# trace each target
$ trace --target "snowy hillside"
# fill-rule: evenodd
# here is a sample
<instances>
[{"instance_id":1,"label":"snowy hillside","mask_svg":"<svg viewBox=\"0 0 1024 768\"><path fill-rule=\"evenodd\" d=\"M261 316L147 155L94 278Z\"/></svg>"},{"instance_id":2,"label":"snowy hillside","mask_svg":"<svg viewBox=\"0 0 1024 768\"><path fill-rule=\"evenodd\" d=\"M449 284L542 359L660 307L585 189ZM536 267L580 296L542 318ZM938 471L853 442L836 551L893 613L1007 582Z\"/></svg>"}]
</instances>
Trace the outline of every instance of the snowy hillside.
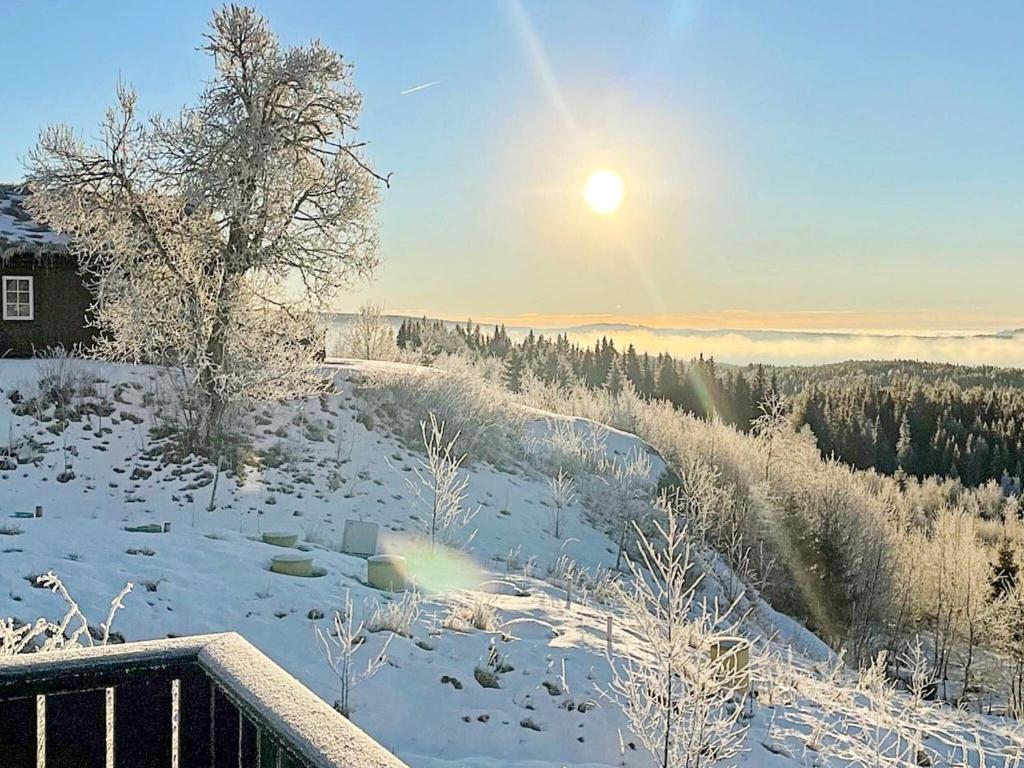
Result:
<instances>
[{"instance_id":1,"label":"snowy hillside","mask_svg":"<svg viewBox=\"0 0 1024 768\"><path fill-rule=\"evenodd\" d=\"M375 608L400 599L366 586L366 560L338 552L346 519L379 522L382 551L409 554L427 509L413 489L420 455L367 407L351 381L383 370L370 364L335 365L339 395L257 409L249 415L254 441L239 453L243 471L169 453L162 405L170 374L160 369L75 362L80 387L65 408L76 415L65 421L38 391L39 363L0 360L0 445L15 456L0 473L0 615L27 621L63 613L59 597L35 585L35 577L51 569L61 576L94 623L103 620L110 599L126 581L136 584L113 628L127 640L237 630L330 703L338 697L337 683L318 651L314 626L329 630L330 618L349 593L357 616L371 620ZM364 665L388 643L384 667L352 692L352 720L412 766L583 766L654 765L628 732L620 709L599 692L608 686L607 616L620 617L604 600L602 573L616 562L616 544L579 500L566 510L561 539L551 531L551 493L548 478L521 457L498 468L480 460L467 465L469 502L481 508L460 539L476 531L463 554L452 554L444 572L423 578L426 593L409 637L373 630L355 658ZM758 700L748 702L750 730L741 763L753 766L808 764L808 724L799 712L820 709L828 718L873 717L874 698L860 692L823 704L843 686L819 681L831 659L826 648L798 625L761 604L752 606L751 631L775 638L758 646L766 664L757 673ZM524 452L565 429L600 431L609 456L647 456L652 483L663 474L664 462L636 437L582 421L532 411L524 416ZM297 578L269 572L270 557L282 551L259 540L263 531L294 531L325 576ZM978 717L950 724L937 708L931 716L952 739L979 738L996 766L1014 748L1010 728ZM629 651L636 641L616 622L612 647ZM126 526L171 523L168 533L128 532ZM10 518L42 504L42 519ZM493 671L492 687L484 687L478 669ZM564 586L574 583L571 604Z\"/></svg>"}]
</instances>

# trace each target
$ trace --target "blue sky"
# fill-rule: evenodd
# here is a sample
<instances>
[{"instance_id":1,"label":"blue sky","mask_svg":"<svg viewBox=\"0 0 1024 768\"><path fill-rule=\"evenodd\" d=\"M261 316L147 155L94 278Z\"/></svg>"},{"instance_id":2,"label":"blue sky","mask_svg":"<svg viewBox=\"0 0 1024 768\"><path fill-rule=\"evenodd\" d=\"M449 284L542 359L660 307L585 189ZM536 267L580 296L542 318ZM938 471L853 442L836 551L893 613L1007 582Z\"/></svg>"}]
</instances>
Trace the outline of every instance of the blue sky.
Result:
<instances>
[{"instance_id":1,"label":"blue sky","mask_svg":"<svg viewBox=\"0 0 1024 768\"><path fill-rule=\"evenodd\" d=\"M738 311L750 326L810 327L1024 325L1017 272L1024 252L1024 3L792 2L350 2L257 2L286 44L320 38L355 62L355 81L365 95L361 127L376 167L395 174L381 207L383 266L374 282L344 299L343 309L367 298L385 302L389 310L463 317L618 317L662 324L735 324ZM210 63L196 50L212 6L194 2L7 2L0 6L0 43L6 70L0 86L0 179L14 179L41 126L61 120L91 134L121 77L137 87L144 110L173 111L194 97ZM589 169L610 165L626 178L626 203L615 216L599 217L584 208L578 192ZM403 96L401 91L431 80L438 85Z\"/></svg>"}]
</instances>

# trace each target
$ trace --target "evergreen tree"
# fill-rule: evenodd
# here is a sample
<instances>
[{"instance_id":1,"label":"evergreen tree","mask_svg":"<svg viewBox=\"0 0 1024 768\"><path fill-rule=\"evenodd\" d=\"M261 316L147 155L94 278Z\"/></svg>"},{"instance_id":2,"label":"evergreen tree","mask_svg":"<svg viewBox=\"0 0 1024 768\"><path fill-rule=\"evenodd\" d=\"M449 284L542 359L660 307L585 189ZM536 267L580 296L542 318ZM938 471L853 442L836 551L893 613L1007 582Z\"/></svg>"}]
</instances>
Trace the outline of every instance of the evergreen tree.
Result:
<instances>
[{"instance_id":1,"label":"evergreen tree","mask_svg":"<svg viewBox=\"0 0 1024 768\"><path fill-rule=\"evenodd\" d=\"M679 399L679 379L674 360L668 355L659 355L659 363L656 384L656 394L676 404Z\"/></svg>"},{"instance_id":2,"label":"evergreen tree","mask_svg":"<svg viewBox=\"0 0 1024 768\"><path fill-rule=\"evenodd\" d=\"M520 353L513 347L505 357L502 370L502 380L507 389L516 393L521 392L523 372L523 362Z\"/></svg>"},{"instance_id":3,"label":"evergreen tree","mask_svg":"<svg viewBox=\"0 0 1024 768\"><path fill-rule=\"evenodd\" d=\"M1000 545L997 562L993 569L992 591L991 596L994 602L1013 590L1016 586L1019 568L1015 560L1012 544L1009 538L1004 537Z\"/></svg>"},{"instance_id":4,"label":"evergreen tree","mask_svg":"<svg viewBox=\"0 0 1024 768\"><path fill-rule=\"evenodd\" d=\"M622 391L626 378L620 362L617 359L610 364L605 383L605 388L610 394L617 395Z\"/></svg>"},{"instance_id":5,"label":"evergreen tree","mask_svg":"<svg viewBox=\"0 0 1024 768\"><path fill-rule=\"evenodd\" d=\"M624 369L626 378L633 383L634 386L640 389L642 382L642 374L640 364L640 360L633 345L630 344L623 356L624 360Z\"/></svg>"},{"instance_id":6,"label":"evergreen tree","mask_svg":"<svg viewBox=\"0 0 1024 768\"><path fill-rule=\"evenodd\" d=\"M900 423L898 440L896 446L896 456L897 466L909 474L914 475L916 471L914 451L910 423L905 412Z\"/></svg>"}]
</instances>

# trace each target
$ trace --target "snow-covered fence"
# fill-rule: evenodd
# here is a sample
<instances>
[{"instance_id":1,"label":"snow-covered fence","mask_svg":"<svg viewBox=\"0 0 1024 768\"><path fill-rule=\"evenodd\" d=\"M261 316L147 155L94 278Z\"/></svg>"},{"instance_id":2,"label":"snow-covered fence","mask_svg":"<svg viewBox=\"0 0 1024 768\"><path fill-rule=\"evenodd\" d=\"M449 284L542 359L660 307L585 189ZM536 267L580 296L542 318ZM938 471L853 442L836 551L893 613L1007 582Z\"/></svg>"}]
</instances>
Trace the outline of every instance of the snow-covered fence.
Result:
<instances>
[{"instance_id":1,"label":"snow-covered fence","mask_svg":"<svg viewBox=\"0 0 1024 768\"><path fill-rule=\"evenodd\" d=\"M52 654L24 654L0 660L0 760L5 768L75 765L151 766L292 766L310 768L401 768L405 765L237 634L228 633L73 650Z\"/></svg>"}]
</instances>

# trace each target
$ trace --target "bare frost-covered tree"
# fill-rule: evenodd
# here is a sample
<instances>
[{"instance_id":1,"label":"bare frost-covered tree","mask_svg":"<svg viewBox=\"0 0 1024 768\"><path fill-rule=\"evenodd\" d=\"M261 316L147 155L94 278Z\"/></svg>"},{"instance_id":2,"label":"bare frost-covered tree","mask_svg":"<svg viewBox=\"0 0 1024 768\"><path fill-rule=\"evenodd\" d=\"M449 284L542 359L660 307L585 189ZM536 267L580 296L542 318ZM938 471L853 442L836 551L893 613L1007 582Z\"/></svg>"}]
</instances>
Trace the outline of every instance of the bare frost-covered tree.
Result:
<instances>
[{"instance_id":1,"label":"bare frost-covered tree","mask_svg":"<svg viewBox=\"0 0 1024 768\"><path fill-rule=\"evenodd\" d=\"M637 655L612 659L611 695L620 702L633 732L663 768L699 768L703 765L721 764L738 754L745 734L739 720L743 710L733 700L742 689L743 678L725 659L712 653L716 638L731 626L733 606L724 607L698 598L702 577L694 568L694 543L671 497L664 494L655 502L664 519L654 521L654 535L647 536L637 527L639 558L628 562L631 579L618 589L625 621L638 639Z\"/></svg>"},{"instance_id":2,"label":"bare frost-covered tree","mask_svg":"<svg viewBox=\"0 0 1024 768\"><path fill-rule=\"evenodd\" d=\"M87 145L64 124L45 129L29 158L30 208L38 216L69 236L82 269L97 287L92 319L99 331L98 352L112 360L163 362L178 367L186 384L183 410L189 437L201 448L216 440L226 412L237 403L297 396L318 389L315 309L377 265L374 213L379 177L369 168L353 135L361 99L350 80L350 65L320 42L285 48L254 10L229 4L215 13L202 49L213 58L214 72L195 104L170 117L139 118L135 92L119 85L116 105L107 111L97 144Z\"/></svg>"},{"instance_id":3,"label":"bare frost-covered tree","mask_svg":"<svg viewBox=\"0 0 1024 768\"><path fill-rule=\"evenodd\" d=\"M399 351L394 333L380 306L371 304L364 304L342 336L340 348L342 356L368 360L397 360Z\"/></svg>"},{"instance_id":4,"label":"bare frost-covered tree","mask_svg":"<svg viewBox=\"0 0 1024 768\"><path fill-rule=\"evenodd\" d=\"M386 653L392 637L387 639L379 652L368 660L365 666L358 666L355 660L355 654L365 644L364 621L355 622L353 606L350 594L346 591L341 611L335 611L331 630L325 631L318 626L313 626L319 648L325 661L338 681L340 697L335 703L335 709L348 718L351 713L351 696L354 689L362 682L375 674L387 661Z\"/></svg>"},{"instance_id":5,"label":"bare frost-covered tree","mask_svg":"<svg viewBox=\"0 0 1024 768\"><path fill-rule=\"evenodd\" d=\"M426 458L419 461L420 466L413 469L419 483L408 483L416 496L422 498L425 490L430 498L425 500L430 509L428 518L424 519L424 531L429 537L432 552L437 542L448 544L455 532L467 524L479 512L479 507L467 507L466 500L469 478L460 470L466 455L457 453L456 446L461 433L457 433L449 439L445 435L445 425L431 412L428 420L420 423L421 432Z\"/></svg>"},{"instance_id":6,"label":"bare frost-covered tree","mask_svg":"<svg viewBox=\"0 0 1024 768\"><path fill-rule=\"evenodd\" d=\"M1007 689L1007 710L1010 715L1018 719L1024 719L1024 581L1018 578L1013 585L994 605L991 625L997 646L1004 659L1004 673Z\"/></svg>"},{"instance_id":7,"label":"bare frost-covered tree","mask_svg":"<svg viewBox=\"0 0 1024 768\"><path fill-rule=\"evenodd\" d=\"M548 479L549 487L553 506L551 515L552 519L553 535L557 538L561 538L561 522L563 510L572 504L576 496L573 478L560 469L557 475Z\"/></svg>"},{"instance_id":8,"label":"bare frost-covered tree","mask_svg":"<svg viewBox=\"0 0 1024 768\"><path fill-rule=\"evenodd\" d=\"M620 570L627 546L627 537L634 527L640 510L647 508L653 484L651 480L651 460L646 452L632 449L624 460L603 461L603 479L607 487L607 502L611 507L618 524L618 547L615 568Z\"/></svg>"},{"instance_id":9,"label":"bare frost-covered tree","mask_svg":"<svg viewBox=\"0 0 1024 768\"><path fill-rule=\"evenodd\" d=\"M789 422L786 412L786 404L785 399L780 393L772 391L758 405L760 413L752 422L752 433L766 445L765 470L765 481L770 482L770 472L774 462L777 458L777 445L789 430Z\"/></svg>"}]
</instances>

